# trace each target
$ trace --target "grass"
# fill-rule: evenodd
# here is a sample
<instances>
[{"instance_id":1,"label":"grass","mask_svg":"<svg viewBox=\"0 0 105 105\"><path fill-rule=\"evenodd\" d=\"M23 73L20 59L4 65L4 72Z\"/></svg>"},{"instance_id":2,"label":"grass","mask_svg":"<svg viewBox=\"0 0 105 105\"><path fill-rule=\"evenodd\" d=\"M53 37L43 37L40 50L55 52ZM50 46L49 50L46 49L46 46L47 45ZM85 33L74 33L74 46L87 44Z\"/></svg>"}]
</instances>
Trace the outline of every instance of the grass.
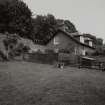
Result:
<instances>
[{"instance_id":1,"label":"grass","mask_svg":"<svg viewBox=\"0 0 105 105\"><path fill-rule=\"evenodd\" d=\"M24 62L8 62L6 63L0 63L0 105L105 105L105 72L100 71L96 70L84 69L79 69L71 67L66 67L63 69L59 69L53 66L49 65L40 64Z\"/></svg>"}]
</instances>

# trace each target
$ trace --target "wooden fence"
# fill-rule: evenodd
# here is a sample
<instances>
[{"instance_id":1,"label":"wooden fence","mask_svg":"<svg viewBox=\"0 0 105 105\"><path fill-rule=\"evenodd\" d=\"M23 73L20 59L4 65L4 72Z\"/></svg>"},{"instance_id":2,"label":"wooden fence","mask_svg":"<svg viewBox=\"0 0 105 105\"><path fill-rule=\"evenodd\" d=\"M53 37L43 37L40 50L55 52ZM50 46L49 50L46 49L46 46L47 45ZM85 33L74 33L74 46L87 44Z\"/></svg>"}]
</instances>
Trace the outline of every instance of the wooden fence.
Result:
<instances>
[{"instance_id":1,"label":"wooden fence","mask_svg":"<svg viewBox=\"0 0 105 105\"><path fill-rule=\"evenodd\" d=\"M52 64L58 60L58 54L54 53L50 54L51 53L45 54L47 53L43 54L45 53L34 53L30 54L27 54L25 58L26 61L39 63L48 64Z\"/></svg>"}]
</instances>

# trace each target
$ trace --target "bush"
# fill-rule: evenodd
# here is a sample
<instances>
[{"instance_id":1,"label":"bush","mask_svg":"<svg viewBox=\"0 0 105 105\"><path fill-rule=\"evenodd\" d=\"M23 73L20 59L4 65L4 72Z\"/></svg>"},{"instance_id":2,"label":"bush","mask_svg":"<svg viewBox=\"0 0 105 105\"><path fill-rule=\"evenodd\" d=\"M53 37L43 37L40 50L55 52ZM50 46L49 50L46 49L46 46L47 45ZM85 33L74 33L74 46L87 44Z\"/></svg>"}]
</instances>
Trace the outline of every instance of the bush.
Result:
<instances>
[{"instance_id":1,"label":"bush","mask_svg":"<svg viewBox=\"0 0 105 105\"><path fill-rule=\"evenodd\" d=\"M61 49L60 48L59 53L69 53L71 52L67 49Z\"/></svg>"},{"instance_id":2,"label":"bush","mask_svg":"<svg viewBox=\"0 0 105 105\"><path fill-rule=\"evenodd\" d=\"M55 51L51 49L47 49L46 48L45 53L49 54L53 54L54 52Z\"/></svg>"}]
</instances>

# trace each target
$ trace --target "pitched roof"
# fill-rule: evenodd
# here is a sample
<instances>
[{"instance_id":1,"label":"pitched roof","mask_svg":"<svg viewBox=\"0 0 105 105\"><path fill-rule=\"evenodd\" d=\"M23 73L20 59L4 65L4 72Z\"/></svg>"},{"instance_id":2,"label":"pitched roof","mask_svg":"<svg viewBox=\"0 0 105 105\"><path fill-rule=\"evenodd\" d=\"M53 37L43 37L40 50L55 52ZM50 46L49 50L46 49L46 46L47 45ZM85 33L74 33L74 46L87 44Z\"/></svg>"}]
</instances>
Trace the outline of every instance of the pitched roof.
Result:
<instances>
[{"instance_id":1,"label":"pitched roof","mask_svg":"<svg viewBox=\"0 0 105 105\"><path fill-rule=\"evenodd\" d=\"M83 43L82 43L76 39L75 39L71 33L66 32L63 30L60 29L58 30L57 31L53 36L47 43L51 42L49 41L51 40L60 32L64 33L64 34L74 41L76 43L89 48L94 49L95 49L95 48Z\"/></svg>"}]
</instances>

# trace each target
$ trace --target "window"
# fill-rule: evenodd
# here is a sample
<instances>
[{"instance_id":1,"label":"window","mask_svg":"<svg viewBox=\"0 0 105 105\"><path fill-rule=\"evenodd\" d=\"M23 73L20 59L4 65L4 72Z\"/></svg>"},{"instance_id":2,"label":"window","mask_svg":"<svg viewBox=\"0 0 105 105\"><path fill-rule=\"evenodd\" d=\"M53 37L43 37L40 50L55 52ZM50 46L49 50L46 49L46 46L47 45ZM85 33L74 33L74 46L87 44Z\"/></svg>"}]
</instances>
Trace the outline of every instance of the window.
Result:
<instances>
[{"instance_id":1,"label":"window","mask_svg":"<svg viewBox=\"0 0 105 105\"><path fill-rule=\"evenodd\" d=\"M80 42L83 43L84 43L84 37L82 36L80 36Z\"/></svg>"},{"instance_id":2,"label":"window","mask_svg":"<svg viewBox=\"0 0 105 105\"><path fill-rule=\"evenodd\" d=\"M59 37L55 37L54 40L54 45L58 45L59 43Z\"/></svg>"}]
</instances>

